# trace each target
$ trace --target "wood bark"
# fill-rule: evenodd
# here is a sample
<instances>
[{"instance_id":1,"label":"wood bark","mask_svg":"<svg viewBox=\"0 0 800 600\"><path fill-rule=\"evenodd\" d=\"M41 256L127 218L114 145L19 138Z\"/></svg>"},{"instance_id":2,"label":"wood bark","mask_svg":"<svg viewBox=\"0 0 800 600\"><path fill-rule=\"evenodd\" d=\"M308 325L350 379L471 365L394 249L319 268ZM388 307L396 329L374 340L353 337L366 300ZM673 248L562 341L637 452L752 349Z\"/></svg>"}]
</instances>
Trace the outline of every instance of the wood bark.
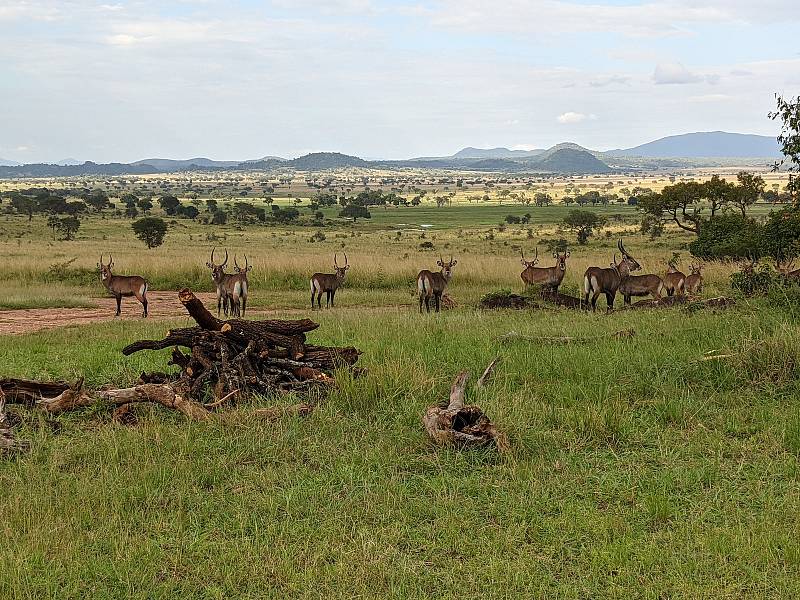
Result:
<instances>
[{"instance_id":1,"label":"wood bark","mask_svg":"<svg viewBox=\"0 0 800 600\"><path fill-rule=\"evenodd\" d=\"M463 449L493 446L503 453L509 449L508 440L504 433L500 432L478 406L465 404L465 393L469 373L463 370L456 377L452 385L449 401L446 407L434 406L428 408L422 418L423 426L431 442L438 446L452 446Z\"/></svg>"}]
</instances>

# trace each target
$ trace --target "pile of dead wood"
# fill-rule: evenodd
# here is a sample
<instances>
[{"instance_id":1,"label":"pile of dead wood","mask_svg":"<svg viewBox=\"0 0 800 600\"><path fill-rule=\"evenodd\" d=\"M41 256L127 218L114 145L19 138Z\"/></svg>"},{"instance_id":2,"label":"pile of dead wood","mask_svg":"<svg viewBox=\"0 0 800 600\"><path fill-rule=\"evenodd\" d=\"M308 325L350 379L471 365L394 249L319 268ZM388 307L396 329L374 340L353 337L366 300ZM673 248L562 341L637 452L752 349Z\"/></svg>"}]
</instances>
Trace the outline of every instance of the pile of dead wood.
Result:
<instances>
[{"instance_id":1,"label":"pile of dead wood","mask_svg":"<svg viewBox=\"0 0 800 600\"><path fill-rule=\"evenodd\" d=\"M214 410L250 395L270 396L281 393L324 390L335 383L333 376L335 369L345 368L358 375L362 371L355 365L361 352L352 347L327 347L308 344L305 334L319 326L309 319L252 321L239 319L219 320L209 312L190 290L183 289L178 297L198 326L170 330L162 340L138 340L122 349L124 356L143 350L156 350L173 347L170 364L180 367L177 373L141 373L139 384L131 388L86 390L81 379L73 384L62 382L41 382L17 379L0 379L0 448L13 449L20 446L7 422L3 408L7 404L24 404L54 414L100 403L115 409L114 417L124 422L132 420L131 405L142 402L152 402L177 410L193 420L207 420ZM303 403L287 410L305 415L313 409L313 404ZM272 409L262 409L263 416L269 418L278 413Z\"/></svg>"},{"instance_id":2,"label":"pile of dead wood","mask_svg":"<svg viewBox=\"0 0 800 600\"><path fill-rule=\"evenodd\" d=\"M638 309L665 308L677 306L686 306L689 308L715 308L724 309L735 305L736 301L732 298L724 297L719 297L704 299L696 298L684 295L676 295L662 297L658 299L647 299L636 302L624 307L624 309Z\"/></svg>"}]
</instances>

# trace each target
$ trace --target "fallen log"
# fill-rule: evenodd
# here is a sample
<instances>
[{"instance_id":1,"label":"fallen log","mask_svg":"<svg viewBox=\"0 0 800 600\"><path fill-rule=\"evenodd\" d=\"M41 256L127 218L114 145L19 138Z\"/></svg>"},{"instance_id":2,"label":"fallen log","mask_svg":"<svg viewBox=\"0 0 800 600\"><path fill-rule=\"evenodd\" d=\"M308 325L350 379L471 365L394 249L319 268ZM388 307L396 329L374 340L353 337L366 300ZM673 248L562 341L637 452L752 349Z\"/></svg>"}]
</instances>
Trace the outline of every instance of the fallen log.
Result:
<instances>
[{"instance_id":1,"label":"fallen log","mask_svg":"<svg viewBox=\"0 0 800 600\"><path fill-rule=\"evenodd\" d=\"M555 345L580 344L590 343L609 338L616 339L626 339L635 337L636 333L634 329L625 329L608 334L593 336L530 336L521 334L515 331L511 331L496 338L502 343L509 343L518 341L522 341L539 344Z\"/></svg>"},{"instance_id":2,"label":"fallen log","mask_svg":"<svg viewBox=\"0 0 800 600\"><path fill-rule=\"evenodd\" d=\"M493 373L493 372L501 357L497 356L492 360L486 368L481 376L478 380L476 384L477 387L484 387Z\"/></svg>"},{"instance_id":3,"label":"fallen log","mask_svg":"<svg viewBox=\"0 0 800 600\"><path fill-rule=\"evenodd\" d=\"M463 370L456 378L452 386L448 405L446 407L434 406L428 408L422 418L424 428L431 442L439 446L452 446L464 449L493 446L501 452L507 451L509 447L507 437L495 427L479 407L474 405L465 405L465 387L470 374Z\"/></svg>"},{"instance_id":4,"label":"fallen log","mask_svg":"<svg viewBox=\"0 0 800 600\"><path fill-rule=\"evenodd\" d=\"M684 295L676 295L663 297L659 299L644 299L622 308L626 310L635 309L666 308L677 306L686 306L690 308L726 308L737 304L733 298L721 297L706 299L699 299Z\"/></svg>"}]
</instances>

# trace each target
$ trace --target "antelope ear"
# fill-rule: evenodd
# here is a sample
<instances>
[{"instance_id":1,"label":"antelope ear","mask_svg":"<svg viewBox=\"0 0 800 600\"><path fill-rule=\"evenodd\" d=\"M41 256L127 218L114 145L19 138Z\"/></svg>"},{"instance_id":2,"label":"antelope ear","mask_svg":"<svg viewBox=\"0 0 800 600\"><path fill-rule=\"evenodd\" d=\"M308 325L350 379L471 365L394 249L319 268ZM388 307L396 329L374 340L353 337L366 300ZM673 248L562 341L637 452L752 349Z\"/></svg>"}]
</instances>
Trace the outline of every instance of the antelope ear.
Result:
<instances>
[{"instance_id":1,"label":"antelope ear","mask_svg":"<svg viewBox=\"0 0 800 600\"><path fill-rule=\"evenodd\" d=\"M348 264L344 267L346 271L347 270L350 268L350 265Z\"/></svg>"},{"instance_id":2,"label":"antelope ear","mask_svg":"<svg viewBox=\"0 0 800 600\"><path fill-rule=\"evenodd\" d=\"M208 268L212 268L212 267L211 263L207 262L206 261L206 265Z\"/></svg>"},{"instance_id":3,"label":"antelope ear","mask_svg":"<svg viewBox=\"0 0 800 600\"><path fill-rule=\"evenodd\" d=\"M526 260L522 259L521 260L521 264L524 266L528 266L528 264Z\"/></svg>"},{"instance_id":4,"label":"antelope ear","mask_svg":"<svg viewBox=\"0 0 800 600\"><path fill-rule=\"evenodd\" d=\"M438 262L437 260L437 265L442 267L444 266L441 260L439 260Z\"/></svg>"},{"instance_id":5,"label":"antelope ear","mask_svg":"<svg viewBox=\"0 0 800 600\"><path fill-rule=\"evenodd\" d=\"M565 255L566 258L569 258L571 254L571 252L567 251Z\"/></svg>"},{"instance_id":6,"label":"antelope ear","mask_svg":"<svg viewBox=\"0 0 800 600\"><path fill-rule=\"evenodd\" d=\"M456 265L458 261L457 260L453 260L451 264L451 267Z\"/></svg>"}]
</instances>

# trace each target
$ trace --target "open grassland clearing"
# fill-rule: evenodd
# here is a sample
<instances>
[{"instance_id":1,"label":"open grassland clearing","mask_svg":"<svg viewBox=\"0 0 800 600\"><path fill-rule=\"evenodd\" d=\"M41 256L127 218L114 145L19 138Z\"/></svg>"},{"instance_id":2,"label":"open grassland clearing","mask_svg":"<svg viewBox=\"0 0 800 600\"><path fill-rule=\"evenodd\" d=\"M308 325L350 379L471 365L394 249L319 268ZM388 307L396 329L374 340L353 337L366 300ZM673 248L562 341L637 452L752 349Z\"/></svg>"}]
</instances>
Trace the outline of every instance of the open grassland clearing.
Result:
<instances>
[{"instance_id":1,"label":"open grassland clearing","mask_svg":"<svg viewBox=\"0 0 800 600\"><path fill-rule=\"evenodd\" d=\"M243 596L492 596L501 580L507 595L611 596L635 590L644 596L791 597L798 593L800 498L800 413L795 402L800 351L794 315L755 303L719 313L672 310L594 315L567 312L480 312L463 308L422 319L405 309L366 313L358 307L322 312L315 342L359 346L370 374L359 379L340 378L340 386L311 417L261 424L236 413L224 422L190 423L159 408L139 408L140 424L132 429L113 424L105 413L39 418L22 413L20 432L33 442L31 454L0 463L0 592L6 596ZM70 379L85 373L89 385L133 382L140 371L163 367L169 351L122 357L118 350L131 339L162 336L165 323L123 321L2 339L0 358L7 375ZM512 455L502 459L490 452L431 451L424 440L418 420L424 408L446 397L453 374L464 367L476 376L497 353L502 359L491 385L468 393L511 437ZM595 343L552 346L496 342L507 331L598 337ZM603 336L628 327L637 336L621 340ZM726 360L701 360L710 353L731 354Z\"/></svg>"},{"instance_id":2,"label":"open grassland clearing","mask_svg":"<svg viewBox=\"0 0 800 600\"><path fill-rule=\"evenodd\" d=\"M297 403L298 397L250 398L219 419L197 424L159 406L137 406L138 426L124 428L98 407L53 417L12 407L17 434L32 444L29 453L0 460L0 596L5 597L569 597L796 597L800 592L800 411L796 402L800 372L799 311L793 303L741 299L729 310L686 308L592 314L566 310L479 311L475 307L482 294L502 288L521 291L519 250L538 246L543 266L552 264L546 242L565 237L572 251L561 291L578 296L586 267L611 263L619 236L647 272L663 273L674 251L687 269L689 235L670 229L654 242L638 233L638 213L628 205L592 207L610 220L584 247L558 225L571 207L456 203L451 206L381 207L355 224L337 219L338 208L324 208L325 226L208 225L175 218L162 246L148 251L131 233L130 220L109 212L86 216L74 241L54 241L43 216L0 215L4 309L39 307L30 320L42 322L58 313L69 326L0 336L2 376L73 380L85 375L88 387L132 385L142 371L165 370L171 350L122 356L120 349L135 339L161 339L168 328L188 326L174 295L183 286L201 292L207 307L215 303L207 261L213 246L251 260L249 317L314 318L322 325L308 336L313 343L359 347L367 376L337 375L338 385L309 417L253 421L253 406ZM473 380L498 354L502 358L488 387L467 389L467 400L479 405L510 438L511 452L434 450L426 443L419 419L425 408L445 399L456 372L468 368ZM70 317L70 310L113 316L94 265L112 250L118 272L143 274L152 284L151 319L141 320L135 299L123 300L123 319L91 323ZM433 268L441 254L459 259L448 291L458 307L431 316L418 316L413 281L420 268ZM314 271L332 271L334 252L346 251L351 267L334 309L310 313L309 277ZM730 295L732 264L712 263L704 268L705 296ZM499 226L506 215L529 213L530 224ZM565 343L530 342L545 337L576 339ZM25 311L2 310L1 321ZM759 203L752 212L764 215L771 207Z\"/></svg>"}]
</instances>

